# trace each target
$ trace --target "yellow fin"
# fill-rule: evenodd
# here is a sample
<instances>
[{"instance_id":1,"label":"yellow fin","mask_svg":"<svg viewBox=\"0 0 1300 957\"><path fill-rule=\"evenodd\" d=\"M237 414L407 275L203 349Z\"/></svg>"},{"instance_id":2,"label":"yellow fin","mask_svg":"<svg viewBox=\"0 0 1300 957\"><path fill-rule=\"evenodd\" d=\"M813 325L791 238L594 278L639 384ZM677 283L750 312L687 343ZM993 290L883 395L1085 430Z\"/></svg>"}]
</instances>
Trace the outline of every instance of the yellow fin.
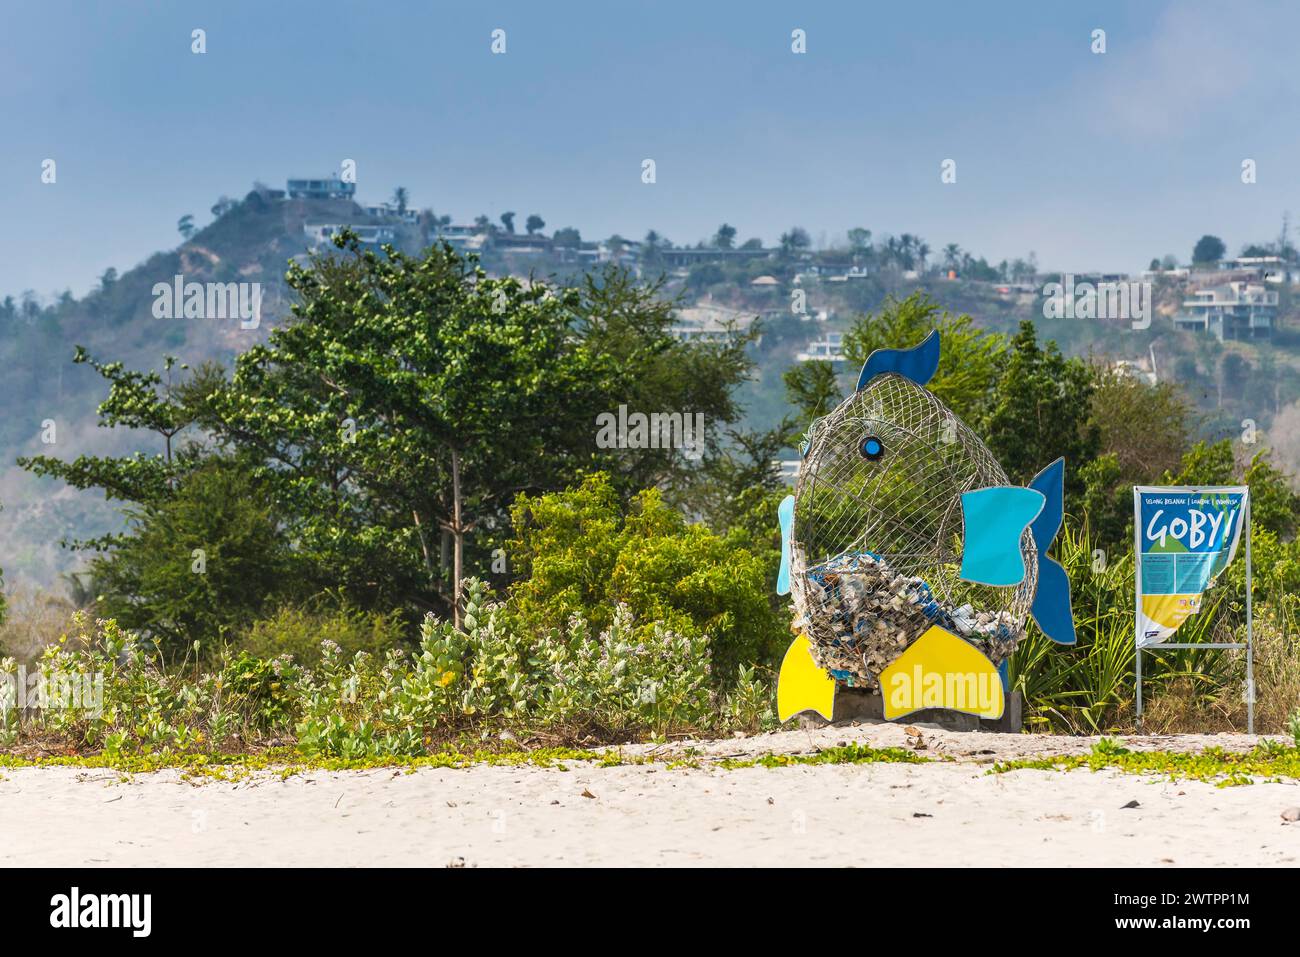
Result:
<instances>
[{"instance_id":1,"label":"yellow fin","mask_svg":"<svg viewBox=\"0 0 1300 957\"><path fill-rule=\"evenodd\" d=\"M1000 718L1006 706L1001 677L992 662L975 646L937 625L931 627L880 674L884 718L892 720L925 708L942 708L973 714L990 719Z\"/></svg>"},{"instance_id":2,"label":"yellow fin","mask_svg":"<svg viewBox=\"0 0 1300 957\"><path fill-rule=\"evenodd\" d=\"M781 722L803 711L814 710L828 720L832 720L835 686L835 681L813 661L810 645L806 637L800 633L787 649L782 662L778 678L777 699L778 715Z\"/></svg>"}]
</instances>

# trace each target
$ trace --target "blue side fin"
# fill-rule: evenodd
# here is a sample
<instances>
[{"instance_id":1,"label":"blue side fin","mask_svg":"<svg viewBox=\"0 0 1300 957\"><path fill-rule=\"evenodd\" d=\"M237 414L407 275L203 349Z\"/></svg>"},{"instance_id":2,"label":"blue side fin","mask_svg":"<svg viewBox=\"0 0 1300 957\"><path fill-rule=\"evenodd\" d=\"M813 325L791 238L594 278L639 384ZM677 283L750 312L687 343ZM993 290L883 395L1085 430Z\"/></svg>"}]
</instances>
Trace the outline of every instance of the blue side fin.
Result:
<instances>
[{"instance_id":1,"label":"blue side fin","mask_svg":"<svg viewBox=\"0 0 1300 957\"><path fill-rule=\"evenodd\" d=\"M961 500L964 525L964 537L960 576L963 580L1001 587L1019 584L1024 578L1026 571L1020 543L1025 529L1042 511L1046 497L1037 490L1012 486L996 486L962 493Z\"/></svg>"},{"instance_id":2,"label":"blue side fin","mask_svg":"<svg viewBox=\"0 0 1300 957\"><path fill-rule=\"evenodd\" d=\"M869 355L861 371L856 388L859 392L874 376L886 373L897 373L923 386L933 377L938 367L941 348L938 330L932 330L920 344L909 349L877 349Z\"/></svg>"},{"instance_id":3,"label":"blue side fin","mask_svg":"<svg viewBox=\"0 0 1300 957\"><path fill-rule=\"evenodd\" d=\"M1045 501L1044 509L1029 527L1038 553L1038 575L1036 592L1031 607L1031 615L1042 631L1057 644L1072 645L1076 640L1072 611L1069 579L1061 565L1046 554L1059 531L1063 520L1063 494L1064 458L1059 458L1039 472L1028 486L1043 494Z\"/></svg>"},{"instance_id":4,"label":"blue side fin","mask_svg":"<svg viewBox=\"0 0 1300 957\"><path fill-rule=\"evenodd\" d=\"M790 539L794 513L795 500L793 495L787 495L780 503L778 507L778 515L781 532L781 557L776 589L777 595L786 595L790 593L790 566L791 562Z\"/></svg>"}]
</instances>

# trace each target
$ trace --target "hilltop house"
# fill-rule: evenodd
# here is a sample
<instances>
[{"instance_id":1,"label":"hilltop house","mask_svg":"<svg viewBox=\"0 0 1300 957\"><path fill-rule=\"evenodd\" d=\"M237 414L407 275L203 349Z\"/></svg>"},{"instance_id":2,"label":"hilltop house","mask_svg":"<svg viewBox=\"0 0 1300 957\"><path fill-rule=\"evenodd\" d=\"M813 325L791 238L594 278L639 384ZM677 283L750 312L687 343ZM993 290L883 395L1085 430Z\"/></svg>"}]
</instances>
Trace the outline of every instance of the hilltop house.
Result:
<instances>
[{"instance_id":1,"label":"hilltop house","mask_svg":"<svg viewBox=\"0 0 1300 957\"><path fill-rule=\"evenodd\" d=\"M809 343L805 350L797 354L796 358L798 362L821 361L836 363L845 362L846 358L842 351L843 337L841 332L828 331L824 337Z\"/></svg>"},{"instance_id":2,"label":"hilltop house","mask_svg":"<svg viewBox=\"0 0 1300 957\"><path fill-rule=\"evenodd\" d=\"M356 183L346 182L335 175L326 179L288 179L286 192L290 199L353 199L356 189Z\"/></svg>"},{"instance_id":3,"label":"hilltop house","mask_svg":"<svg viewBox=\"0 0 1300 957\"><path fill-rule=\"evenodd\" d=\"M641 242L633 240L622 239L618 242L612 242L608 240L601 241L598 247L599 261L603 263L611 263L633 269L638 265L640 258Z\"/></svg>"},{"instance_id":4,"label":"hilltop house","mask_svg":"<svg viewBox=\"0 0 1300 957\"><path fill-rule=\"evenodd\" d=\"M738 261L742 262L771 256L772 251L760 248L745 248L725 249L713 247L699 248L659 248L658 253L659 258L665 265L676 268L688 268L698 263L707 262Z\"/></svg>"},{"instance_id":5,"label":"hilltop house","mask_svg":"<svg viewBox=\"0 0 1300 957\"><path fill-rule=\"evenodd\" d=\"M675 321L670 331L671 336L683 342L725 341L730 337L732 328L742 330L748 327L754 318L752 314L722 306L712 305L696 305L675 310Z\"/></svg>"},{"instance_id":6,"label":"hilltop house","mask_svg":"<svg viewBox=\"0 0 1300 957\"><path fill-rule=\"evenodd\" d=\"M489 234L487 229L476 224L449 224L435 229L430 237L430 241L435 243L444 241L459 253L483 253L488 246Z\"/></svg>"},{"instance_id":7,"label":"hilltop house","mask_svg":"<svg viewBox=\"0 0 1300 957\"><path fill-rule=\"evenodd\" d=\"M497 232L493 239L493 246L500 252L519 255L538 256L548 253L552 246L552 240L548 237L538 234L522 234Z\"/></svg>"},{"instance_id":8,"label":"hilltop house","mask_svg":"<svg viewBox=\"0 0 1300 957\"><path fill-rule=\"evenodd\" d=\"M1300 282L1300 270L1295 263L1276 255L1246 257L1245 256L1222 260L1217 265L1221 271L1243 274L1241 278L1250 278L1276 284L1292 284Z\"/></svg>"},{"instance_id":9,"label":"hilltop house","mask_svg":"<svg viewBox=\"0 0 1300 957\"><path fill-rule=\"evenodd\" d=\"M303 229L313 248L323 247L329 244L333 236L344 229L351 229L357 236L362 245L377 248L386 243L394 243L396 236L393 226L375 225L305 223Z\"/></svg>"},{"instance_id":10,"label":"hilltop house","mask_svg":"<svg viewBox=\"0 0 1300 957\"><path fill-rule=\"evenodd\" d=\"M411 209L400 210L396 204L386 202L374 205L368 205L363 208L370 217L384 221L397 221L409 225L416 225L419 220L419 214L417 210Z\"/></svg>"},{"instance_id":11,"label":"hilltop house","mask_svg":"<svg viewBox=\"0 0 1300 957\"><path fill-rule=\"evenodd\" d=\"M1279 293L1257 282L1235 281L1194 290L1192 298L1184 300L1181 311L1173 317L1176 328L1212 333L1220 340L1233 339L1270 338L1279 310Z\"/></svg>"}]
</instances>

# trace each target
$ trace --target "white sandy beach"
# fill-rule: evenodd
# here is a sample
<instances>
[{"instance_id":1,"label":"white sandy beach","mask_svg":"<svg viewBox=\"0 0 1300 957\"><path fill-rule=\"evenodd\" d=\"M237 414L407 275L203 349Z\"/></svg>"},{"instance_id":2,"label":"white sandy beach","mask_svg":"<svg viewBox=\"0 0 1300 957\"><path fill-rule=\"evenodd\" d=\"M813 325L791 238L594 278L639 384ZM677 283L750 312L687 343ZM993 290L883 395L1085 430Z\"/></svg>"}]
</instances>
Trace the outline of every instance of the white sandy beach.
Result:
<instances>
[{"instance_id":1,"label":"white sandy beach","mask_svg":"<svg viewBox=\"0 0 1300 957\"><path fill-rule=\"evenodd\" d=\"M1300 784L1294 782L1218 788L1211 784L1105 771L985 773L995 758L1087 751L1095 739L1028 735L959 734L922 726L926 754L951 754L956 763L669 769L662 763L604 768L576 762L569 769L479 766L464 770L312 772L287 777L262 772L239 782L188 783L175 770L130 776L107 770L28 768L5 771L0 782L0 864L7 866L303 865L522 866L616 865L926 866L987 864L1029 866L1296 866L1300 861L1300 823L1285 823L1282 810L1300 805ZM693 745L706 756L802 752L846 742L906 746L907 736L898 725L867 725L787 732ZM1238 735L1125 738L1127 747L1193 750L1209 745L1246 749L1257 739ZM685 744L654 753L681 755Z\"/></svg>"}]
</instances>

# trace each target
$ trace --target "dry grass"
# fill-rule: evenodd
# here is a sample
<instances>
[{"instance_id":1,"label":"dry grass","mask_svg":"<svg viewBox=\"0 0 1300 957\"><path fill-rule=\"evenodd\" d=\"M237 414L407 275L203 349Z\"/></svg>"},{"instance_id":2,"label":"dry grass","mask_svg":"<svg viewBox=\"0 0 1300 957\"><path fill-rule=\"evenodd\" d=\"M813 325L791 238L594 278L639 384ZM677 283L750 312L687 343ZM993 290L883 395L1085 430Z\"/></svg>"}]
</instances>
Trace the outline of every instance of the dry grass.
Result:
<instances>
[{"instance_id":1,"label":"dry grass","mask_svg":"<svg viewBox=\"0 0 1300 957\"><path fill-rule=\"evenodd\" d=\"M1149 733L1178 733L1243 731L1247 724L1247 708L1242 691L1245 686L1246 653L1205 651L1201 655L1226 655L1231 663L1231 680L1225 683L1211 683L1191 677L1173 678L1160 693L1144 702L1143 731ZM1254 624L1254 670L1256 685L1256 732L1264 734L1286 733L1290 716L1300 711L1300 642L1291 630L1271 616L1261 616ZM1131 713L1116 722L1121 725L1133 723Z\"/></svg>"}]
</instances>

